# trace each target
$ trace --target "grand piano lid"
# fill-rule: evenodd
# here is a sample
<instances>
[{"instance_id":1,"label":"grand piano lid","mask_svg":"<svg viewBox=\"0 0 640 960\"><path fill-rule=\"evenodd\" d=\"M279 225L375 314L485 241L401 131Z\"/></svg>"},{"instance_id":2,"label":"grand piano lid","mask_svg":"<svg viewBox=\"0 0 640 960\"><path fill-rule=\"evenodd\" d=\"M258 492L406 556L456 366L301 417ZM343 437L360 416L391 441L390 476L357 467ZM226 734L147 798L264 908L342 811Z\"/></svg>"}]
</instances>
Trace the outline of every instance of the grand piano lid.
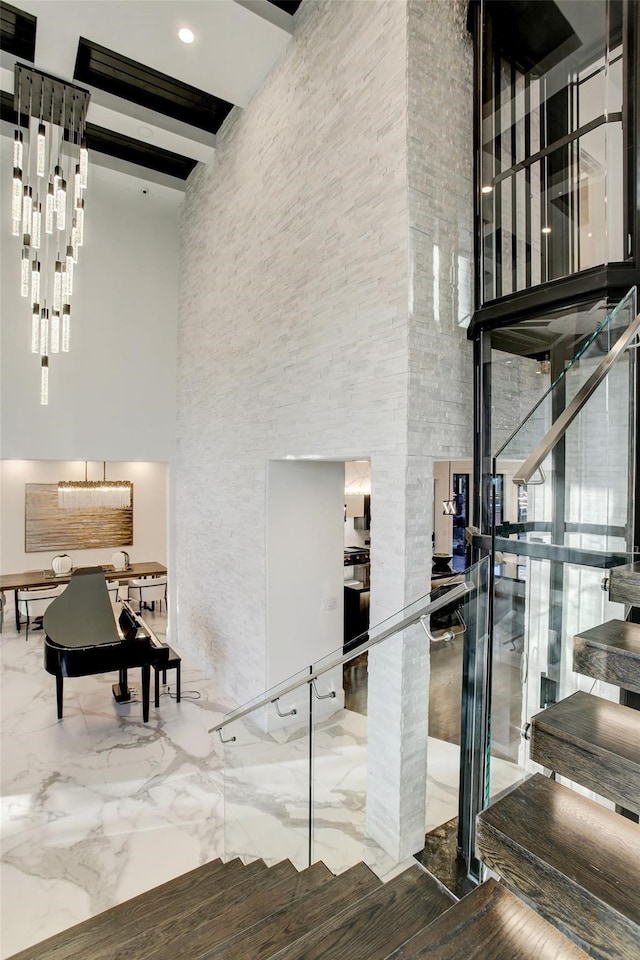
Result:
<instances>
[{"instance_id":1,"label":"grand piano lid","mask_svg":"<svg viewBox=\"0 0 640 960\"><path fill-rule=\"evenodd\" d=\"M108 592L104 573L101 567L85 567L77 570L72 574L68 586L49 606L44 613L43 622L44 630L50 640L63 647L86 647L120 642L121 638L116 624L113 607Z\"/></svg>"}]
</instances>

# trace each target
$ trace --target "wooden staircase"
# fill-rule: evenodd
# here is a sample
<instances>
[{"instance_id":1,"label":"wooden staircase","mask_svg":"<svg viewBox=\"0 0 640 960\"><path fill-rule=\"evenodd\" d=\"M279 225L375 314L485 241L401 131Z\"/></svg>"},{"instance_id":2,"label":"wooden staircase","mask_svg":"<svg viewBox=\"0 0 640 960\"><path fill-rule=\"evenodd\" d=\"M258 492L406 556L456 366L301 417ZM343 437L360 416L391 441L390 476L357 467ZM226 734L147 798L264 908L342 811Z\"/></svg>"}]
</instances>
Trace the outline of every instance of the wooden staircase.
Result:
<instances>
[{"instance_id":1,"label":"wooden staircase","mask_svg":"<svg viewBox=\"0 0 640 960\"><path fill-rule=\"evenodd\" d=\"M495 880L488 881L459 902L418 864L384 884L362 863L335 877L320 862L299 873L287 860L269 868L260 860L244 866L237 859L226 864L216 860L16 954L12 960L226 960L396 960L483 958L498 960L586 960L585 953Z\"/></svg>"},{"instance_id":2,"label":"wooden staircase","mask_svg":"<svg viewBox=\"0 0 640 960\"><path fill-rule=\"evenodd\" d=\"M362 863L335 877L321 862L299 872L287 860L270 867L260 860L244 866L239 860L211 862L16 954L12 960L297 960L547 960L584 960L589 956L606 960L639 960L640 951L640 825L548 777L536 773L478 816L477 848L479 856L502 881L491 878L459 901L418 864L384 884ZM640 813L640 711L578 692L532 718L531 757L543 767L584 786L625 809ZM640 676L640 626L617 620L576 637L574 669L599 679L615 680L625 689L632 689ZM637 571L618 580L640 602L640 564Z\"/></svg>"},{"instance_id":3,"label":"wooden staircase","mask_svg":"<svg viewBox=\"0 0 640 960\"><path fill-rule=\"evenodd\" d=\"M622 811L640 814L640 711L580 691L551 706L532 719L530 757L553 774L549 777L537 774L508 793L479 815L477 827L477 851L484 863L537 910L591 956L603 959L639 960L640 954L640 825L554 780L559 775L614 803ZM626 621L614 620L581 633L574 638L574 671L618 685L624 691L640 692L640 626ZM640 563L611 571L610 598L623 603L640 604Z\"/></svg>"}]
</instances>

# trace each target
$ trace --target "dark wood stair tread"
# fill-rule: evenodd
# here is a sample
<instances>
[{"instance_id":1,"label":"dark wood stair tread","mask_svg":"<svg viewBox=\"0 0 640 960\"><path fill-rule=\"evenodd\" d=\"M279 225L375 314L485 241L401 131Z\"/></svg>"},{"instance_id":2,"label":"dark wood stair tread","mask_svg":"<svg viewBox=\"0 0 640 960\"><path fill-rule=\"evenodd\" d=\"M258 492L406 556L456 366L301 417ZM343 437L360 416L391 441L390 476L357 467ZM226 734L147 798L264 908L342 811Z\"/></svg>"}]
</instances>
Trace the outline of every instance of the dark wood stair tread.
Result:
<instances>
[{"instance_id":1,"label":"dark wood stair tread","mask_svg":"<svg viewBox=\"0 0 640 960\"><path fill-rule=\"evenodd\" d=\"M622 705L582 692L578 692L532 717L530 752L531 759L630 810L640 813L640 713Z\"/></svg>"},{"instance_id":2,"label":"dark wood stair tread","mask_svg":"<svg viewBox=\"0 0 640 960\"><path fill-rule=\"evenodd\" d=\"M455 898L417 865L410 868L352 905L344 904L346 908L331 920L307 934L290 946L277 953L277 960L351 960L382 960L424 926L451 906Z\"/></svg>"},{"instance_id":3,"label":"dark wood stair tread","mask_svg":"<svg viewBox=\"0 0 640 960\"><path fill-rule=\"evenodd\" d=\"M211 952L214 948L241 931L246 934L248 929L280 908L287 905L316 887L330 880L332 874L324 864L319 863L301 872L282 871L282 864L276 865L261 875L260 880L252 893L245 890L244 886L236 887L237 897L226 903L224 912L210 913L207 905L189 913L186 918L168 916L163 922L140 931L136 937L111 954L100 954L95 960L170 960L174 960L186 949L190 960Z\"/></svg>"},{"instance_id":4,"label":"dark wood stair tread","mask_svg":"<svg viewBox=\"0 0 640 960\"><path fill-rule=\"evenodd\" d=\"M574 642L573 668L576 672L615 684L626 689L640 692L640 625L615 619L575 635Z\"/></svg>"},{"instance_id":5,"label":"dark wood stair tread","mask_svg":"<svg viewBox=\"0 0 640 960\"><path fill-rule=\"evenodd\" d=\"M163 960L174 960L185 946L189 943L189 958L193 956L191 944L199 942L208 932L215 936L214 931L226 928L228 916L236 911L239 904L246 904L259 894L263 896L276 889L283 881L296 879L299 874L291 862L284 861L242 880L232 887L220 891L215 897L200 901L189 900L175 906L173 910L152 926L146 924L125 941L108 944L101 950L92 952L91 960Z\"/></svg>"},{"instance_id":6,"label":"dark wood stair tread","mask_svg":"<svg viewBox=\"0 0 640 960\"><path fill-rule=\"evenodd\" d=\"M346 906L355 904L369 893L382 886L381 880L364 864L359 863L288 906L273 913L268 917L215 948L205 951L197 958L190 960L245 960L248 956L253 960L265 960L340 913Z\"/></svg>"},{"instance_id":7,"label":"dark wood stair tread","mask_svg":"<svg viewBox=\"0 0 640 960\"><path fill-rule=\"evenodd\" d=\"M244 866L241 860L237 859L225 864L218 860L204 865L109 909L14 955L10 960L41 960L46 956L48 960L88 960L99 957L103 950L111 951L113 956L118 945L137 935L142 928L150 927L170 915L176 917L199 907L209 910L224 909L224 905L232 890L249 889L250 885L267 872L267 866L261 859Z\"/></svg>"},{"instance_id":8,"label":"dark wood stair tread","mask_svg":"<svg viewBox=\"0 0 640 960\"><path fill-rule=\"evenodd\" d=\"M634 605L640 605L640 563L630 564L612 568L609 572L609 597L610 601Z\"/></svg>"},{"instance_id":9,"label":"dark wood stair tread","mask_svg":"<svg viewBox=\"0 0 640 960\"><path fill-rule=\"evenodd\" d=\"M638 960L640 937L640 899L638 895L640 876L640 826L542 775L536 774L480 814L477 820L477 851L484 862L511 886L535 903L541 913L574 938L593 956L608 960L612 957Z\"/></svg>"},{"instance_id":10,"label":"dark wood stair tread","mask_svg":"<svg viewBox=\"0 0 640 960\"><path fill-rule=\"evenodd\" d=\"M587 960L587 954L497 881L491 878L479 886L392 954L389 960L494 960Z\"/></svg>"}]
</instances>

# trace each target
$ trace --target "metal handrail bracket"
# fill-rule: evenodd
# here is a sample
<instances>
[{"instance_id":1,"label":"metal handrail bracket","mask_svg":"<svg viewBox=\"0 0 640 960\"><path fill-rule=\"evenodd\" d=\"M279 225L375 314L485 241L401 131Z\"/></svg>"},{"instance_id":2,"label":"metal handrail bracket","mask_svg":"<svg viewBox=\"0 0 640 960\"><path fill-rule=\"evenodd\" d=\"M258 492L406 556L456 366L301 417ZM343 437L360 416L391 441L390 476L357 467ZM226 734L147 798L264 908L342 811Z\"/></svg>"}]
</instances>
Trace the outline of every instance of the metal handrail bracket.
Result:
<instances>
[{"instance_id":1,"label":"metal handrail bracket","mask_svg":"<svg viewBox=\"0 0 640 960\"><path fill-rule=\"evenodd\" d=\"M306 683L313 683L317 678L351 660L390 637L421 621L422 618L438 611L470 594L476 587L472 582L464 581L454 586L450 591L434 600L427 602L392 625L383 629L372 638L358 645L356 649L342 655L314 670L303 678L299 677L281 688L275 688L279 691L275 697L273 687L247 706L238 708L218 724L209 729L209 733L218 732L233 722L246 716L258 709L300 688Z\"/></svg>"},{"instance_id":2,"label":"metal handrail bracket","mask_svg":"<svg viewBox=\"0 0 640 960\"><path fill-rule=\"evenodd\" d=\"M638 314L573 398L513 477L513 484L524 485L530 483L532 477L575 419L600 384L604 380L615 363L640 330L640 314Z\"/></svg>"},{"instance_id":3,"label":"metal handrail bracket","mask_svg":"<svg viewBox=\"0 0 640 960\"><path fill-rule=\"evenodd\" d=\"M288 711L282 712L279 706L279 702L278 702L280 698L275 698L272 702L276 710L277 715L281 718L284 718L290 716L297 715L297 709L294 707Z\"/></svg>"},{"instance_id":4,"label":"metal handrail bracket","mask_svg":"<svg viewBox=\"0 0 640 960\"><path fill-rule=\"evenodd\" d=\"M335 698L336 694L335 690L330 690L327 694L322 694L318 693L315 679L311 681L311 685L313 692L317 699L321 700L326 699Z\"/></svg>"}]
</instances>

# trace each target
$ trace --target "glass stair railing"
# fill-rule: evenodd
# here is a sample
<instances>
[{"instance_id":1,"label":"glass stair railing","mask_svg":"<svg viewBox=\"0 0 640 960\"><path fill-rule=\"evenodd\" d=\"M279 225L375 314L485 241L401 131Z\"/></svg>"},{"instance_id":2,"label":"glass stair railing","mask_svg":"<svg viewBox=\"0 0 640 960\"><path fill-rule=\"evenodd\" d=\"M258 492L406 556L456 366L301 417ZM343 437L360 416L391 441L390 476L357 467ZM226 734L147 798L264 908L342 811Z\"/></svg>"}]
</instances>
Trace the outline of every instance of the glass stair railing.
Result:
<instances>
[{"instance_id":1,"label":"glass stair railing","mask_svg":"<svg viewBox=\"0 0 640 960\"><path fill-rule=\"evenodd\" d=\"M478 804L498 796L504 788L504 763L524 776L541 768L530 760L526 734L532 715L581 689L607 699L618 699L619 688L584 677L573 670L573 637L580 632L614 618L625 619L625 607L610 601L603 587L609 569L639 559L634 543L637 446L637 350L640 325L634 287L574 356L546 393L496 454L482 479L486 493L482 528L474 537L474 546L491 558L490 633L487 661L475 665L474 681L482 702L476 704L487 755L475 758L476 766L487 774Z\"/></svg>"},{"instance_id":2,"label":"glass stair railing","mask_svg":"<svg viewBox=\"0 0 640 960\"><path fill-rule=\"evenodd\" d=\"M449 624L470 636L479 650L487 640L489 561L484 558L449 584L447 592L432 600L428 594L353 640L345 647L309 666L225 716L210 732L217 732L224 745L225 857L241 856L246 861L261 857L269 863L288 857L299 869L320 860L337 873L363 860L381 876L392 870L397 863L371 836L367 824L367 806L370 800L367 771L369 750L376 731L368 729L367 700L367 659L377 647L419 636L421 645L440 642L432 637L432 630L446 643L451 634L443 629ZM456 815L460 759L459 746L444 744L453 791L452 817ZM427 749L427 771L431 749L436 753L440 744L430 740ZM418 783L426 784L425 769L415 769ZM428 672L429 656L424 658L424 669ZM425 709L425 740L428 735ZM423 679L428 690L428 673Z\"/></svg>"}]
</instances>

